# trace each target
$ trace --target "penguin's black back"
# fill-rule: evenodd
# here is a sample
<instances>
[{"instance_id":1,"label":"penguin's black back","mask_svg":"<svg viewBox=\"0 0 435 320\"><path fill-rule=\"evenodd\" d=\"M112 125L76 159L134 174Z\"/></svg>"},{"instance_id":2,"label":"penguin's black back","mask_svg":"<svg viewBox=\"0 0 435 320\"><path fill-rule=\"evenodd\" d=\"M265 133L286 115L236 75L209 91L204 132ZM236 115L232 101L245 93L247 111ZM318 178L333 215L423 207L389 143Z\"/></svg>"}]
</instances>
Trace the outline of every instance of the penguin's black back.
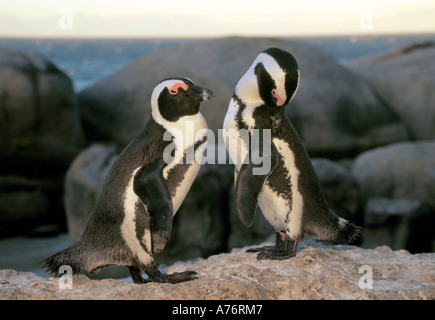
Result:
<instances>
[{"instance_id":1,"label":"penguin's black back","mask_svg":"<svg viewBox=\"0 0 435 320\"><path fill-rule=\"evenodd\" d=\"M164 149L170 142L163 141L163 136L165 129L150 118L145 127L137 137L131 141L114 162L105 179L97 200L96 205L85 230L82 238L93 238L97 241L101 241L106 245L111 242L115 242L115 247L119 246L119 242L114 240L123 241L120 233L120 229L124 216L123 212L124 194L128 184L132 177L134 170L142 166L153 162L158 158L162 156ZM100 234L96 234L97 230L101 230ZM116 239L113 238L116 234Z\"/></svg>"}]
</instances>

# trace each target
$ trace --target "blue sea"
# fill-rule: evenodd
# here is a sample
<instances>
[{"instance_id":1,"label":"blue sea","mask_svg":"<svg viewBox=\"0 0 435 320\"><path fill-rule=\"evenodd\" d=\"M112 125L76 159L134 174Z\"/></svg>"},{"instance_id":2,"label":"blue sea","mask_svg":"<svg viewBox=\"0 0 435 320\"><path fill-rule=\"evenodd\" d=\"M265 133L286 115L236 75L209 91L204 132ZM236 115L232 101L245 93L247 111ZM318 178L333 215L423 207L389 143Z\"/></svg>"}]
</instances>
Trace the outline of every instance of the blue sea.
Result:
<instances>
[{"instance_id":1,"label":"blue sea","mask_svg":"<svg viewBox=\"0 0 435 320\"><path fill-rule=\"evenodd\" d=\"M198 41L197 39L49 39L20 39L0 38L0 48L7 48L16 49L28 52L36 52L54 63L73 80L75 91L80 91L105 77L110 75L141 56L176 46L183 43ZM360 36L309 37L285 38L286 39L296 39L313 45L324 51L329 53L340 63L347 60L367 55L380 53L390 50L395 47L428 41L435 42L435 34L417 34L415 35L396 35Z\"/></svg>"}]
</instances>

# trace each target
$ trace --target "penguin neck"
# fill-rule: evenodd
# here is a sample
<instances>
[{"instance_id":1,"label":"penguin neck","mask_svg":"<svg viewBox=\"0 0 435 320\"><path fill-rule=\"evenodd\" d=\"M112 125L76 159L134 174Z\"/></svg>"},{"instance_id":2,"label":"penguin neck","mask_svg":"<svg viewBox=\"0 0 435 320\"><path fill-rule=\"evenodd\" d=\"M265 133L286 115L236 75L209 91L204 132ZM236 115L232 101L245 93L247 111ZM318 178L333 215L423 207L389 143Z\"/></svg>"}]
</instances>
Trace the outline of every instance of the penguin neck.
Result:
<instances>
[{"instance_id":1,"label":"penguin neck","mask_svg":"<svg viewBox=\"0 0 435 320\"><path fill-rule=\"evenodd\" d=\"M264 104L264 102L261 98L259 93L257 79L253 68L250 68L245 74L239 81L237 85L235 90L235 94L245 103L247 107L256 107Z\"/></svg>"},{"instance_id":2,"label":"penguin neck","mask_svg":"<svg viewBox=\"0 0 435 320\"><path fill-rule=\"evenodd\" d=\"M166 130L173 134L180 132L184 133L187 131L191 131L196 132L202 129L207 129L207 124L204 118L200 112L193 115L189 115L180 117L177 121L170 121L165 119L159 112L157 106L156 108L152 107L151 110L151 116L155 122L162 126Z\"/></svg>"}]
</instances>

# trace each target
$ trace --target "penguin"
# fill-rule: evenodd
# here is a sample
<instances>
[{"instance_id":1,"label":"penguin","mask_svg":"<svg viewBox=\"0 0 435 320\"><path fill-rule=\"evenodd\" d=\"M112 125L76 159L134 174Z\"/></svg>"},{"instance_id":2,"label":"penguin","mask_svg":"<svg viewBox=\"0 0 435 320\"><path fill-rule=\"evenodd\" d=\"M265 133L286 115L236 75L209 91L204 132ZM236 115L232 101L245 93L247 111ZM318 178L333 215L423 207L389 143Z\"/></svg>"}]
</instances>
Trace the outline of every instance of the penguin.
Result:
<instances>
[{"instance_id":1,"label":"penguin","mask_svg":"<svg viewBox=\"0 0 435 320\"><path fill-rule=\"evenodd\" d=\"M176 283L196 279L196 271L191 271L169 274L162 274L153 263L153 255L163 250L170 236L173 218L183 201L199 171L201 160L206 144L207 123L199 110L201 102L214 99L213 93L208 89L197 86L188 78L175 77L162 80L156 85L151 96L151 117L137 137L132 140L114 162L105 179L98 195L95 207L80 238L77 242L43 261L48 273L59 277L59 268L63 265L69 265L75 275L83 270L93 273L107 266L115 265L128 267L134 283L160 282L165 283ZM197 161L188 161L189 155L194 155ZM142 271L147 275L148 279L142 278Z\"/></svg>"},{"instance_id":2,"label":"penguin","mask_svg":"<svg viewBox=\"0 0 435 320\"><path fill-rule=\"evenodd\" d=\"M243 224L249 227L253 222L258 205L266 219L275 229L276 233L275 245L251 249L247 252L258 252L257 259L283 260L296 256L298 243L306 234L315 239L339 243L352 243L360 236L361 228L338 216L329 209L307 151L298 134L285 113L285 107L292 99L298 90L300 74L298 65L292 54L279 48L268 48L258 55L251 66L238 82L230 101L223 125L224 141L231 159L235 166L235 204L237 213ZM268 159L270 170L257 171L262 168L257 159ZM257 146L253 142L256 129L259 136Z\"/></svg>"}]
</instances>

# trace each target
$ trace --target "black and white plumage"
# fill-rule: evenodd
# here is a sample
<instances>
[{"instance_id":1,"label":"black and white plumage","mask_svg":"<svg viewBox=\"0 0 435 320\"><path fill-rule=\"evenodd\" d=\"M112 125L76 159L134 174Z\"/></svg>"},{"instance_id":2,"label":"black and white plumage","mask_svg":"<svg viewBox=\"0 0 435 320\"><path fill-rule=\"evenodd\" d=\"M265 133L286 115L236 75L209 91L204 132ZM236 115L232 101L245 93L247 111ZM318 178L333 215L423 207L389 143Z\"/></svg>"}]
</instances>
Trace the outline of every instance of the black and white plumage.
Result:
<instances>
[{"instance_id":1,"label":"black and white plumage","mask_svg":"<svg viewBox=\"0 0 435 320\"><path fill-rule=\"evenodd\" d=\"M224 121L225 142L230 156L235 166L235 197L236 209L241 220L245 225L250 226L253 222L257 205L259 205L266 219L276 230L276 246L248 250L252 252L259 252L257 259L285 259L295 256L298 242L306 234L316 239L342 243L349 243L357 239L360 233L360 228L334 214L328 207L310 159L300 138L284 112L285 107L294 97L299 85L299 70L296 60L289 52L276 48L269 48L259 54L249 69L237 84ZM262 166L251 159L257 154L270 159L270 170L263 174L253 174L253 170ZM262 134L266 128L270 130L271 141L269 154L263 153L263 143L267 143ZM252 148L253 129L258 129L260 145L258 149ZM249 139L239 133L247 130Z\"/></svg>"},{"instance_id":2,"label":"black and white plumage","mask_svg":"<svg viewBox=\"0 0 435 320\"><path fill-rule=\"evenodd\" d=\"M171 230L173 217L179 208L197 175L206 143L207 123L199 111L200 103L215 98L210 90L197 86L188 78L171 78L162 81L154 88L151 99L151 117L140 134L126 147L113 164L98 195L96 206L81 237L75 244L45 260L44 265L54 275L58 275L60 266L69 264L75 274L83 270L93 273L106 266L113 265L128 266L134 283L143 283L152 281L173 283L195 279L195 272L189 271L167 275L161 274L153 262L153 254L162 250L168 241ZM148 274L149 280L142 279L141 270ZM197 161L187 161L188 155L194 155Z\"/></svg>"}]
</instances>

